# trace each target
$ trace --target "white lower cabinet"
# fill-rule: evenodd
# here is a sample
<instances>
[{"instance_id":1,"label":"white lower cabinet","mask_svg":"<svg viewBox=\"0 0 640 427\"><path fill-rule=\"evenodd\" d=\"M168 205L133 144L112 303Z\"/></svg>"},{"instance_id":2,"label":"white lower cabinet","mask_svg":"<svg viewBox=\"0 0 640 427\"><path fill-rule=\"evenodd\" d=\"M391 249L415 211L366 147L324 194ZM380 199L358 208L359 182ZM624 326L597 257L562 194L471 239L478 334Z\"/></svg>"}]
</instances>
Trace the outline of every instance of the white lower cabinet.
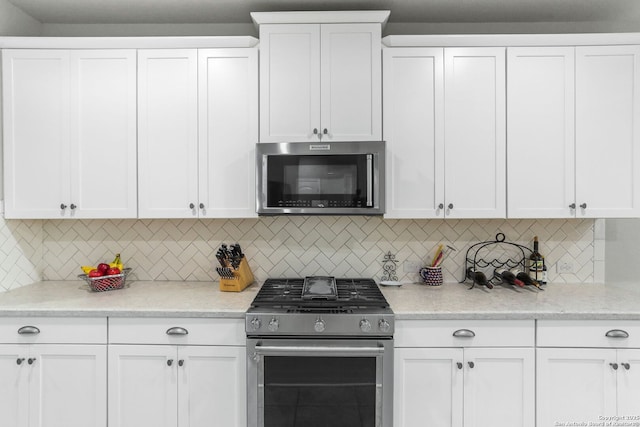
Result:
<instances>
[{"instance_id":1,"label":"white lower cabinet","mask_svg":"<svg viewBox=\"0 0 640 427\"><path fill-rule=\"evenodd\" d=\"M75 319L71 321L64 319L21 319L4 319L0 331L0 425L15 427L107 427L107 380L106 319ZM69 344L74 341L88 344Z\"/></svg>"},{"instance_id":2,"label":"white lower cabinet","mask_svg":"<svg viewBox=\"0 0 640 427\"><path fill-rule=\"evenodd\" d=\"M535 392L534 321L408 321L397 321L395 346L394 427L428 426L451 427L533 427L535 423Z\"/></svg>"},{"instance_id":3,"label":"white lower cabinet","mask_svg":"<svg viewBox=\"0 0 640 427\"><path fill-rule=\"evenodd\" d=\"M244 324L241 319L175 319L170 321L163 319L110 319L109 374L109 427L246 427L246 382L245 378L246 360L243 334L235 333L243 330Z\"/></svg>"},{"instance_id":4,"label":"white lower cabinet","mask_svg":"<svg viewBox=\"0 0 640 427\"><path fill-rule=\"evenodd\" d=\"M610 422L619 417L618 421L640 422L640 322L592 321L538 321L537 372L537 427L551 427L561 425L597 425L602 422Z\"/></svg>"}]
</instances>

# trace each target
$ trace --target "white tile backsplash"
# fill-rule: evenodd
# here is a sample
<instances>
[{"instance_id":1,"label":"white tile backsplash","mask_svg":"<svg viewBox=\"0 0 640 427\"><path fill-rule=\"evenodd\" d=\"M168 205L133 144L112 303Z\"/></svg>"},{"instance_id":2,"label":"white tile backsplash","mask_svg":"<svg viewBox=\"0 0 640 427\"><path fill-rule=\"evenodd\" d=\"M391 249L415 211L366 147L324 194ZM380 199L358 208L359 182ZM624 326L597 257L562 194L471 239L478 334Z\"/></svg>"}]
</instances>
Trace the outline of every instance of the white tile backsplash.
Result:
<instances>
[{"instance_id":1,"label":"white tile backsplash","mask_svg":"<svg viewBox=\"0 0 640 427\"><path fill-rule=\"evenodd\" d=\"M405 273L403 266L404 261L419 261L424 264L430 260L439 242L448 243L458 249L443 265L445 282L462 279L467 247L480 241L493 240L498 232L505 233L507 240L531 247L534 234L539 236L541 251L548 261L551 280L565 282L594 281L594 220L386 220L378 217L314 216L281 216L251 219L203 220L192 219L152 220L44 220L43 253L43 279L48 280L66 280L75 279L81 265L111 260L116 252L120 252L125 263L133 268L134 277L141 280L215 280L215 252L221 243L239 242L244 249L257 280L278 276L320 275L381 277L383 256L389 251L396 255L398 280L418 281L417 272ZM575 268L573 274L556 275L555 262L561 258L573 261Z\"/></svg>"},{"instance_id":2,"label":"white tile backsplash","mask_svg":"<svg viewBox=\"0 0 640 427\"><path fill-rule=\"evenodd\" d=\"M0 292L41 280L77 280L81 265L110 261L117 252L121 253L125 263L133 269L133 278L148 280L217 281L213 268L216 262L214 254L221 243L239 242L244 249L256 278L261 281L269 277L323 274L381 278L383 257L389 251L396 256L398 280L419 281L417 272L405 272L404 261L413 261L427 265L439 243L449 243L457 249L443 264L444 281L452 282L462 278L465 262L465 253L470 246L481 241L493 240L498 232L505 233L507 240L531 247L533 236L539 235L540 249L548 262L550 280L556 282L591 282L602 277L604 267L600 248L595 251L594 220L386 220L378 217L314 216L282 216L247 219L87 220L0 220ZM556 274L555 263L561 259L574 263L574 274Z\"/></svg>"}]
</instances>

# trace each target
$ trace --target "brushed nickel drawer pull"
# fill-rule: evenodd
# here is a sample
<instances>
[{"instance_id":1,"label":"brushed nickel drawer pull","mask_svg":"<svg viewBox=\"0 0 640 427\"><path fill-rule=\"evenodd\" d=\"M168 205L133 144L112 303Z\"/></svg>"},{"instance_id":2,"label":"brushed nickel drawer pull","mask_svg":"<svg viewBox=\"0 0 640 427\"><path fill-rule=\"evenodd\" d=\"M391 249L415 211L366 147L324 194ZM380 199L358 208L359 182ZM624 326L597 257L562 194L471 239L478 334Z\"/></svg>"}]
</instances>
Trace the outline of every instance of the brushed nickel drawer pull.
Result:
<instances>
[{"instance_id":1,"label":"brushed nickel drawer pull","mask_svg":"<svg viewBox=\"0 0 640 427\"><path fill-rule=\"evenodd\" d=\"M605 336L611 338L629 338L629 333L623 330L619 329L613 329L606 332Z\"/></svg>"},{"instance_id":2,"label":"brushed nickel drawer pull","mask_svg":"<svg viewBox=\"0 0 640 427\"><path fill-rule=\"evenodd\" d=\"M471 338L475 337L475 333L471 330L465 329L460 329L453 332L453 336L459 338Z\"/></svg>"},{"instance_id":3,"label":"brushed nickel drawer pull","mask_svg":"<svg viewBox=\"0 0 640 427\"><path fill-rule=\"evenodd\" d=\"M170 327L166 332L167 335L179 335L181 336L188 335L188 330L182 327Z\"/></svg>"},{"instance_id":4,"label":"brushed nickel drawer pull","mask_svg":"<svg viewBox=\"0 0 640 427\"><path fill-rule=\"evenodd\" d=\"M33 335L38 334L40 333L40 329L34 326L23 326L18 329L18 334L25 335Z\"/></svg>"}]
</instances>

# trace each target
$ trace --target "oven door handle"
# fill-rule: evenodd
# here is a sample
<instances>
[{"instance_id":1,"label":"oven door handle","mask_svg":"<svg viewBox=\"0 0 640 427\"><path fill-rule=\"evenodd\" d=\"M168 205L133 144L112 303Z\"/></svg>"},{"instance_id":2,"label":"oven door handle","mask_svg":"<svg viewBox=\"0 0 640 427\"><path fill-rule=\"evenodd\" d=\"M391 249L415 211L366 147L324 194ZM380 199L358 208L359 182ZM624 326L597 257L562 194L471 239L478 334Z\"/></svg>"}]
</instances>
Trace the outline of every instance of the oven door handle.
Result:
<instances>
[{"instance_id":1,"label":"oven door handle","mask_svg":"<svg viewBox=\"0 0 640 427\"><path fill-rule=\"evenodd\" d=\"M383 346L373 347L357 347L335 346L266 346L257 344L255 348L256 355L269 356L289 356L293 355L300 356L315 356L320 355L357 357L358 356L376 356L382 354L385 350Z\"/></svg>"}]
</instances>

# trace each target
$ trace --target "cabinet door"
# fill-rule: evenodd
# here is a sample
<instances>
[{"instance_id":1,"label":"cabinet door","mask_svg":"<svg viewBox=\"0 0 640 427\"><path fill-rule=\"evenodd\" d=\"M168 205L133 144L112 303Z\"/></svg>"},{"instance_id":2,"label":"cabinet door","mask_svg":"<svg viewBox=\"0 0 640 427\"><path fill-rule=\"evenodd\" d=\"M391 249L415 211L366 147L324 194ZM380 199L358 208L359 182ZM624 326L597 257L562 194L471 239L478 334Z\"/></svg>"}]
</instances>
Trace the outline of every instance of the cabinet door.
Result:
<instances>
[{"instance_id":1,"label":"cabinet door","mask_svg":"<svg viewBox=\"0 0 640 427\"><path fill-rule=\"evenodd\" d=\"M616 415L616 372L609 364L616 362L616 350L610 349L593 349L539 348L537 352L537 427L551 427L560 422L586 423L599 421L599 416Z\"/></svg>"},{"instance_id":2,"label":"cabinet door","mask_svg":"<svg viewBox=\"0 0 640 427\"><path fill-rule=\"evenodd\" d=\"M60 205L69 205L69 58L67 50L16 50L6 49L2 51L3 57L3 120L4 126L5 218L62 218L66 211Z\"/></svg>"},{"instance_id":3,"label":"cabinet door","mask_svg":"<svg viewBox=\"0 0 640 427\"><path fill-rule=\"evenodd\" d=\"M29 392L30 398L29 427L61 426L70 427L107 427L107 357L106 345L32 345L29 359L25 362L30 370Z\"/></svg>"},{"instance_id":4,"label":"cabinet door","mask_svg":"<svg viewBox=\"0 0 640 427\"><path fill-rule=\"evenodd\" d=\"M629 350L618 350L618 371L617 386L618 408L618 415L622 416L629 415L640 415L640 350L635 349Z\"/></svg>"},{"instance_id":5,"label":"cabinet door","mask_svg":"<svg viewBox=\"0 0 640 427\"><path fill-rule=\"evenodd\" d=\"M506 214L506 178L505 159L506 155L505 66L505 48L445 48L445 216L453 218L504 218Z\"/></svg>"},{"instance_id":6,"label":"cabinet door","mask_svg":"<svg viewBox=\"0 0 640 427\"><path fill-rule=\"evenodd\" d=\"M464 407L465 427L535 427L535 357L533 348L466 348L465 352Z\"/></svg>"},{"instance_id":7,"label":"cabinet door","mask_svg":"<svg viewBox=\"0 0 640 427\"><path fill-rule=\"evenodd\" d=\"M436 48L389 48L383 50L384 102L384 139L387 144L386 182L387 194L386 218L427 218L442 217L444 210L438 206L444 202L444 80L443 50Z\"/></svg>"},{"instance_id":8,"label":"cabinet door","mask_svg":"<svg viewBox=\"0 0 640 427\"><path fill-rule=\"evenodd\" d=\"M319 141L320 121L320 24L268 24L260 26L260 142L284 142Z\"/></svg>"},{"instance_id":9,"label":"cabinet door","mask_svg":"<svg viewBox=\"0 0 640 427\"><path fill-rule=\"evenodd\" d=\"M198 216L198 160L197 50L138 50L138 149L139 171L139 218L186 218Z\"/></svg>"},{"instance_id":10,"label":"cabinet door","mask_svg":"<svg viewBox=\"0 0 640 427\"><path fill-rule=\"evenodd\" d=\"M28 347L19 345L0 345L0 420L3 425L15 427L28 427L28 380L30 371L26 359L28 356Z\"/></svg>"},{"instance_id":11,"label":"cabinet door","mask_svg":"<svg viewBox=\"0 0 640 427\"><path fill-rule=\"evenodd\" d=\"M508 216L512 218L563 218L575 216L575 210L569 206L575 203L574 100L574 47L522 47L507 49L507 134L508 144L507 148Z\"/></svg>"},{"instance_id":12,"label":"cabinet door","mask_svg":"<svg viewBox=\"0 0 640 427\"><path fill-rule=\"evenodd\" d=\"M109 345L108 371L109 399L109 427L177 427L177 382L178 368L176 347L172 346L137 345Z\"/></svg>"},{"instance_id":13,"label":"cabinet door","mask_svg":"<svg viewBox=\"0 0 640 427\"><path fill-rule=\"evenodd\" d=\"M463 349L425 348L396 348L394 356L394 427L420 427L427 426L450 427L462 427L463 423L462 413L463 407Z\"/></svg>"},{"instance_id":14,"label":"cabinet door","mask_svg":"<svg viewBox=\"0 0 640 427\"><path fill-rule=\"evenodd\" d=\"M72 216L79 218L137 218L136 114L136 54L134 50L81 50L70 52L71 108L70 156L71 195L69 202L77 207L70 210Z\"/></svg>"},{"instance_id":15,"label":"cabinet door","mask_svg":"<svg viewBox=\"0 0 640 427\"><path fill-rule=\"evenodd\" d=\"M382 134L381 28L380 24L323 24L321 28L321 73L321 113L322 141L370 141L381 140Z\"/></svg>"},{"instance_id":16,"label":"cabinet door","mask_svg":"<svg viewBox=\"0 0 640 427\"><path fill-rule=\"evenodd\" d=\"M576 47L576 202L578 206L577 217L640 217L640 176L637 172L640 161L640 46L603 46L599 47Z\"/></svg>"},{"instance_id":17,"label":"cabinet door","mask_svg":"<svg viewBox=\"0 0 640 427\"><path fill-rule=\"evenodd\" d=\"M178 394L179 398L178 405L179 427L246 427L246 382L245 378L246 364L246 349L242 347L191 346L178 348L179 361L182 361L182 366L178 368L179 372Z\"/></svg>"},{"instance_id":18,"label":"cabinet door","mask_svg":"<svg viewBox=\"0 0 640 427\"><path fill-rule=\"evenodd\" d=\"M212 49L199 51L199 207L201 217L256 217L255 186L255 145L258 140L258 51L254 49Z\"/></svg>"}]
</instances>

